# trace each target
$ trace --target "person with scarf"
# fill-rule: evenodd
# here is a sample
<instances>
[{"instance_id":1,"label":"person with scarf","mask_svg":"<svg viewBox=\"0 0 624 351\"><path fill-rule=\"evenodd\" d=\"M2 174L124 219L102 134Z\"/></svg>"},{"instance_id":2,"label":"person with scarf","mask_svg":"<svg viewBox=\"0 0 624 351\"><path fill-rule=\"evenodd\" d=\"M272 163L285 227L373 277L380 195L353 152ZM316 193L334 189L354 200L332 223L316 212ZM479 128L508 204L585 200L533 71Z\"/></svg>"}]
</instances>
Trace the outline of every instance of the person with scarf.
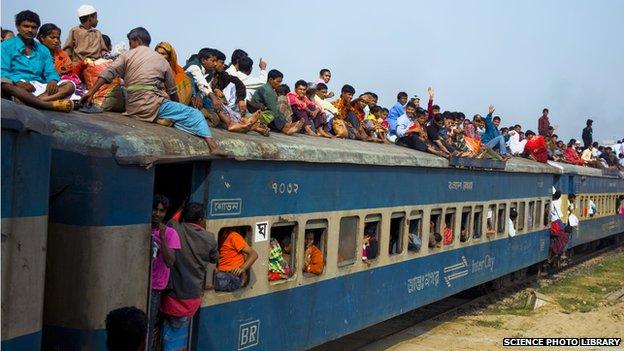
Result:
<instances>
[{"instance_id":1,"label":"person with scarf","mask_svg":"<svg viewBox=\"0 0 624 351\"><path fill-rule=\"evenodd\" d=\"M281 247L279 243L276 238L271 238L270 243L269 259L268 270L268 277L269 281L274 281L283 279L287 279L291 276L292 272L289 263L284 259Z\"/></svg>"},{"instance_id":2,"label":"person with scarf","mask_svg":"<svg viewBox=\"0 0 624 351\"><path fill-rule=\"evenodd\" d=\"M193 89L191 80L182 67L177 63L177 54L172 45L167 42L161 42L155 46L155 51L158 52L168 62L173 72L176 89L178 94L179 102L185 105L189 105L191 98Z\"/></svg>"}]
</instances>

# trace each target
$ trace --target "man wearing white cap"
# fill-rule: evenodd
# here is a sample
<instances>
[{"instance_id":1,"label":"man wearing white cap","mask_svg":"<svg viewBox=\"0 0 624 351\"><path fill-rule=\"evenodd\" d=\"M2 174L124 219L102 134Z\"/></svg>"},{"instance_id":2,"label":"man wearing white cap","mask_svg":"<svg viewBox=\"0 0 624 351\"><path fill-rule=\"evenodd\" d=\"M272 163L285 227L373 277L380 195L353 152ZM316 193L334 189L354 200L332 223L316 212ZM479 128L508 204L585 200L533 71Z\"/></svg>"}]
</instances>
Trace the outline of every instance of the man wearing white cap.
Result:
<instances>
[{"instance_id":1,"label":"man wearing white cap","mask_svg":"<svg viewBox=\"0 0 624 351\"><path fill-rule=\"evenodd\" d=\"M108 50L107 46L102 37L101 32L94 28L98 25L97 11L92 5L81 5L78 9L78 16L81 23L80 25L71 29L67 39L63 48L71 58L74 63L88 58L93 59L100 59Z\"/></svg>"}]
</instances>

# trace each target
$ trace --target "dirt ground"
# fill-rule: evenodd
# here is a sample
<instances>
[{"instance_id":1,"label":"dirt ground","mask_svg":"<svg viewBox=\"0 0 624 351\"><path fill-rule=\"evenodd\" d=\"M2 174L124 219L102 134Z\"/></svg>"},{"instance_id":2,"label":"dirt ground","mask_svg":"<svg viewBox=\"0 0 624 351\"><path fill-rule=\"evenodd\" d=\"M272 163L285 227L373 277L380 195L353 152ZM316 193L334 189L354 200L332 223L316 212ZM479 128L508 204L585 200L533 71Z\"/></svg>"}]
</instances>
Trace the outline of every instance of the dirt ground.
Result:
<instances>
[{"instance_id":1,"label":"dirt ground","mask_svg":"<svg viewBox=\"0 0 624 351\"><path fill-rule=\"evenodd\" d=\"M599 337L624 338L624 299L610 300L605 297L611 292L624 288L624 254L621 250L614 255L598 258L584 264L570 273L557 277L543 286L519 292L510 297L489 306L478 307L473 310L436 320L425 322L363 348L367 351L388 350L396 351L419 350L548 350L624 350L624 343L617 347L559 347L555 348L529 347L502 347L502 338L519 337ZM527 296L534 290L545 294L551 301L539 309L525 307Z\"/></svg>"}]
</instances>

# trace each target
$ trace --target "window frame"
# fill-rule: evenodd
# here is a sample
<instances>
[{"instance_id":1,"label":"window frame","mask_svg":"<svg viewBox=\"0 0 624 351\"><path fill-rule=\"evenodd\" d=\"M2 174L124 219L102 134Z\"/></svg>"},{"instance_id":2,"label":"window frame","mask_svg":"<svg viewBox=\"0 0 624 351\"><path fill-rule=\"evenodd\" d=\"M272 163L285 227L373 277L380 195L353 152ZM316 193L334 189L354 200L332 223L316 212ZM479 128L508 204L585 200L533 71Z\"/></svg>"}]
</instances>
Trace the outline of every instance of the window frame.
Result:
<instances>
[{"instance_id":1,"label":"window frame","mask_svg":"<svg viewBox=\"0 0 624 351\"><path fill-rule=\"evenodd\" d=\"M346 215L340 217L339 225L338 230L338 240L336 262L338 268L346 268L353 265L357 262L358 256L358 233L360 232L361 220L360 215ZM353 239L354 243L353 256L348 258L341 261L339 260L341 251L342 235L343 231L342 228L344 219L355 219L355 224L353 232Z\"/></svg>"}]
</instances>

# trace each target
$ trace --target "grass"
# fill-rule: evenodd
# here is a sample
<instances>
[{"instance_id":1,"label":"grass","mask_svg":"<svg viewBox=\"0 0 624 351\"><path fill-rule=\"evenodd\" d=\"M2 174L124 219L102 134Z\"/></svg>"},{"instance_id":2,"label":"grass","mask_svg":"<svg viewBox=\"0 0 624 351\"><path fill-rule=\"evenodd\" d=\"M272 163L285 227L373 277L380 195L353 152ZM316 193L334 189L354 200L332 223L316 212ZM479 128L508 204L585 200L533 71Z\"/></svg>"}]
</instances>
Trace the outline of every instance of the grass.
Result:
<instances>
[{"instance_id":1,"label":"grass","mask_svg":"<svg viewBox=\"0 0 624 351\"><path fill-rule=\"evenodd\" d=\"M602 303L607 303L604 298L606 294L624 287L624 255L620 255L610 258L582 273L566 277L543 288L538 291L556 300L564 313L580 312L583 313L589 312L596 308ZM505 305L498 304L490 307L483 312L488 315L508 315L529 316L536 312L531 308L525 307L526 301L526 295L522 294L509 304Z\"/></svg>"},{"instance_id":2,"label":"grass","mask_svg":"<svg viewBox=\"0 0 624 351\"><path fill-rule=\"evenodd\" d=\"M567 277L544 288L540 292L554 298L560 305L564 313L580 312L585 313L595 309L603 301L606 294L624 287L624 255L620 255L616 257L611 258L581 274Z\"/></svg>"},{"instance_id":3,"label":"grass","mask_svg":"<svg viewBox=\"0 0 624 351\"><path fill-rule=\"evenodd\" d=\"M489 320L476 320L472 323L475 325L481 327L495 328L497 329L501 327L503 323L499 320L487 321Z\"/></svg>"}]
</instances>

